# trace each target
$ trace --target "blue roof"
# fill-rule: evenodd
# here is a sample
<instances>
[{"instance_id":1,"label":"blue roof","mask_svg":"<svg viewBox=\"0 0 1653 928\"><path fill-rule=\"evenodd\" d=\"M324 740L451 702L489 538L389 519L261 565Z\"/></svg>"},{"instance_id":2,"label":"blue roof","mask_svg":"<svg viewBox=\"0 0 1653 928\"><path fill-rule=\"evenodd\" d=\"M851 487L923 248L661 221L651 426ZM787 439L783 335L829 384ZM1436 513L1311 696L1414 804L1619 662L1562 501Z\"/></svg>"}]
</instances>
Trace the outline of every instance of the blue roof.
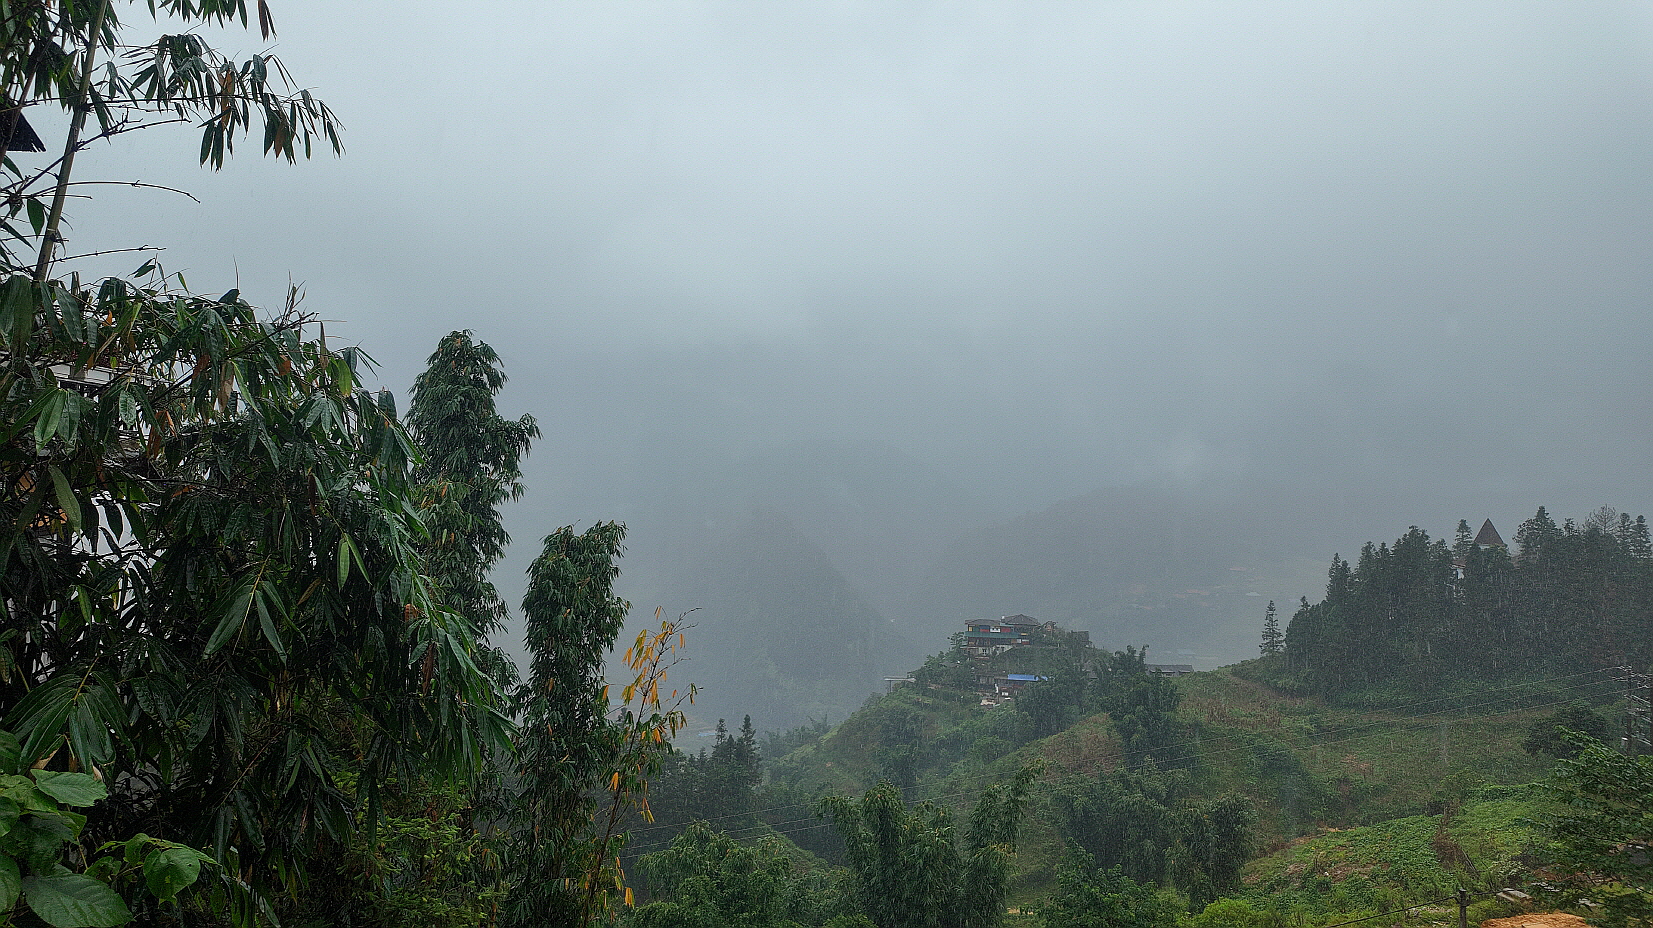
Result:
<instances>
[{"instance_id":1,"label":"blue roof","mask_svg":"<svg viewBox=\"0 0 1653 928\"><path fill-rule=\"evenodd\" d=\"M1008 680L1015 682L1037 682L1048 678L1037 675L1029 674L1007 674Z\"/></svg>"}]
</instances>

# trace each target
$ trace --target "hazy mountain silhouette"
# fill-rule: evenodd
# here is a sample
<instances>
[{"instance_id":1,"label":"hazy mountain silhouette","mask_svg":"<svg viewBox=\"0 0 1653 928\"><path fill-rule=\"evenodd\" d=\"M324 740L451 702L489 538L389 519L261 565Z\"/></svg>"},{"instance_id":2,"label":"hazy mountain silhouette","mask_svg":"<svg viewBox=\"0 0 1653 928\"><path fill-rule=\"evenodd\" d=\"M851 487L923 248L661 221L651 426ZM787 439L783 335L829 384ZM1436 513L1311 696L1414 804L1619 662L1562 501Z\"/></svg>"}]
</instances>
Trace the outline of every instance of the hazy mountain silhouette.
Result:
<instances>
[{"instance_id":1,"label":"hazy mountain silhouette","mask_svg":"<svg viewBox=\"0 0 1653 928\"><path fill-rule=\"evenodd\" d=\"M814 718L842 719L865 701L887 675L902 673L914 666L922 653L858 592L817 545L798 531L786 516L760 509L721 533L716 533L678 564L675 578L667 581L677 600L694 604L688 659L676 678L702 687L694 715L702 718L751 716L761 729L783 729Z\"/></svg>"}]
</instances>

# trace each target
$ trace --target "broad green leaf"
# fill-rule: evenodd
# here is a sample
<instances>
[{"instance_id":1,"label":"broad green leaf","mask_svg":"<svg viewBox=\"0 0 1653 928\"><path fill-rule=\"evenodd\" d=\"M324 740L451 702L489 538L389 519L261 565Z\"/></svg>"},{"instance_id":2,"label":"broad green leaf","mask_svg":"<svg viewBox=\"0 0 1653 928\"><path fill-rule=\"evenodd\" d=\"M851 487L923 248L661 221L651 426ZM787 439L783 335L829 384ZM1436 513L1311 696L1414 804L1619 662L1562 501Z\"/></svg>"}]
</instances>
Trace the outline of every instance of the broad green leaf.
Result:
<instances>
[{"instance_id":1,"label":"broad green leaf","mask_svg":"<svg viewBox=\"0 0 1653 928\"><path fill-rule=\"evenodd\" d=\"M43 770L36 770L32 772L40 791L66 805L76 807L88 807L106 798L108 793L104 784L93 777L84 773Z\"/></svg>"},{"instance_id":2,"label":"broad green leaf","mask_svg":"<svg viewBox=\"0 0 1653 928\"><path fill-rule=\"evenodd\" d=\"M30 421L34 420L52 399L55 390L48 390L37 397L27 410L16 420L0 430L0 442L8 441L18 432L27 426Z\"/></svg>"},{"instance_id":3,"label":"broad green leaf","mask_svg":"<svg viewBox=\"0 0 1653 928\"><path fill-rule=\"evenodd\" d=\"M112 681L104 674L95 674L90 677L76 702L74 713L70 716L68 733L71 750L82 762L101 765L108 762L115 751L111 732L126 730L127 713L124 705L116 695Z\"/></svg>"},{"instance_id":4,"label":"broad green leaf","mask_svg":"<svg viewBox=\"0 0 1653 928\"><path fill-rule=\"evenodd\" d=\"M144 851L152 839L146 834L140 833L117 846L123 847L123 858L126 864L130 865L139 864L143 857Z\"/></svg>"},{"instance_id":5,"label":"broad green leaf","mask_svg":"<svg viewBox=\"0 0 1653 928\"><path fill-rule=\"evenodd\" d=\"M35 320L36 298L34 285L25 275L17 275L8 280L5 293L5 306L10 319L5 331L14 346L27 344L33 333Z\"/></svg>"},{"instance_id":6,"label":"broad green leaf","mask_svg":"<svg viewBox=\"0 0 1653 928\"><path fill-rule=\"evenodd\" d=\"M187 847L168 847L151 853L144 858L143 869L146 883L151 893L164 902L173 901L178 892L194 883L199 876L204 855Z\"/></svg>"},{"instance_id":7,"label":"broad green leaf","mask_svg":"<svg viewBox=\"0 0 1653 928\"><path fill-rule=\"evenodd\" d=\"M7 850L19 858L33 871L42 872L50 870L61 857L65 845L75 840L85 819L75 820L73 813L29 808L26 814L7 836Z\"/></svg>"},{"instance_id":8,"label":"broad green leaf","mask_svg":"<svg viewBox=\"0 0 1653 928\"><path fill-rule=\"evenodd\" d=\"M37 197L28 197L27 202L27 211L29 220L35 235L40 235L44 228L47 215L46 205Z\"/></svg>"},{"instance_id":9,"label":"broad green leaf","mask_svg":"<svg viewBox=\"0 0 1653 928\"><path fill-rule=\"evenodd\" d=\"M0 289L0 334L12 336L15 328L25 318L32 320L33 310L32 287L28 277L21 275L8 278Z\"/></svg>"},{"instance_id":10,"label":"broad green leaf","mask_svg":"<svg viewBox=\"0 0 1653 928\"><path fill-rule=\"evenodd\" d=\"M4 917L15 905L21 890L21 876L18 864L13 858L6 854L0 852L0 917Z\"/></svg>"},{"instance_id":11,"label":"broad green leaf","mask_svg":"<svg viewBox=\"0 0 1653 928\"><path fill-rule=\"evenodd\" d=\"M15 735L9 731L0 730L0 774L15 774L21 769L21 746Z\"/></svg>"},{"instance_id":12,"label":"broad green leaf","mask_svg":"<svg viewBox=\"0 0 1653 928\"><path fill-rule=\"evenodd\" d=\"M94 860L82 871L88 876L106 884L112 884L118 877L123 868L123 864L119 856L105 855Z\"/></svg>"},{"instance_id":13,"label":"broad green leaf","mask_svg":"<svg viewBox=\"0 0 1653 928\"><path fill-rule=\"evenodd\" d=\"M111 928L127 923L132 917L125 903L109 886L82 874L62 872L41 876L32 876L23 880L22 887L25 899L31 910L54 928Z\"/></svg>"}]
</instances>

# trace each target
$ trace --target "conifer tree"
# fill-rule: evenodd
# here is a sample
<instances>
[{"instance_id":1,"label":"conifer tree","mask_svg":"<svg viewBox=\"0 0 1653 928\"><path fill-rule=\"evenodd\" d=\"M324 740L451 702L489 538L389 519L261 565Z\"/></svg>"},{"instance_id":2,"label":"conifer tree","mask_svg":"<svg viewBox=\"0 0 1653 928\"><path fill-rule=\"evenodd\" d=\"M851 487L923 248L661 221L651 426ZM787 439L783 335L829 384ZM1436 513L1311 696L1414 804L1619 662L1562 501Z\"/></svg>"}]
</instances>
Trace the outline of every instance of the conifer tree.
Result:
<instances>
[{"instance_id":1,"label":"conifer tree","mask_svg":"<svg viewBox=\"0 0 1653 928\"><path fill-rule=\"evenodd\" d=\"M1270 600L1265 613L1260 649L1261 655L1266 656L1282 653L1284 647L1284 635L1280 630L1275 602Z\"/></svg>"},{"instance_id":2,"label":"conifer tree","mask_svg":"<svg viewBox=\"0 0 1653 928\"><path fill-rule=\"evenodd\" d=\"M1474 536L1466 519L1460 519L1456 528L1452 550L1455 556L1459 558L1467 558L1469 554L1474 548Z\"/></svg>"}]
</instances>

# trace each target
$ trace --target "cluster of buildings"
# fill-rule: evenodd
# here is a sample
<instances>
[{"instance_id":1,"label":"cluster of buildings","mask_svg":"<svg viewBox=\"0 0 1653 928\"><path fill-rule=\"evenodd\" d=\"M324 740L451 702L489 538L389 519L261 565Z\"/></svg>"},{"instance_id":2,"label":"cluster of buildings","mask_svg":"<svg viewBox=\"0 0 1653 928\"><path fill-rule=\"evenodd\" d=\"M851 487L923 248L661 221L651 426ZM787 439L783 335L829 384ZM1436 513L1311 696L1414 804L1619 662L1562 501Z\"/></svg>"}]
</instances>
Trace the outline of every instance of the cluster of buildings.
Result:
<instances>
[{"instance_id":1,"label":"cluster of buildings","mask_svg":"<svg viewBox=\"0 0 1653 928\"><path fill-rule=\"evenodd\" d=\"M1064 631L1054 621L1041 622L1030 616L1018 614L998 618L968 620L958 642L961 651L977 665L976 687L983 706L996 706L1012 699L1030 684L1047 678L1039 673L1012 673L1003 668L1019 663L1015 661L992 661L996 657L1022 649L1040 648L1053 650L1068 645L1082 652L1090 648L1089 631ZM1144 666L1148 673L1167 676L1180 676L1194 672L1191 664L1149 664Z\"/></svg>"}]
</instances>

